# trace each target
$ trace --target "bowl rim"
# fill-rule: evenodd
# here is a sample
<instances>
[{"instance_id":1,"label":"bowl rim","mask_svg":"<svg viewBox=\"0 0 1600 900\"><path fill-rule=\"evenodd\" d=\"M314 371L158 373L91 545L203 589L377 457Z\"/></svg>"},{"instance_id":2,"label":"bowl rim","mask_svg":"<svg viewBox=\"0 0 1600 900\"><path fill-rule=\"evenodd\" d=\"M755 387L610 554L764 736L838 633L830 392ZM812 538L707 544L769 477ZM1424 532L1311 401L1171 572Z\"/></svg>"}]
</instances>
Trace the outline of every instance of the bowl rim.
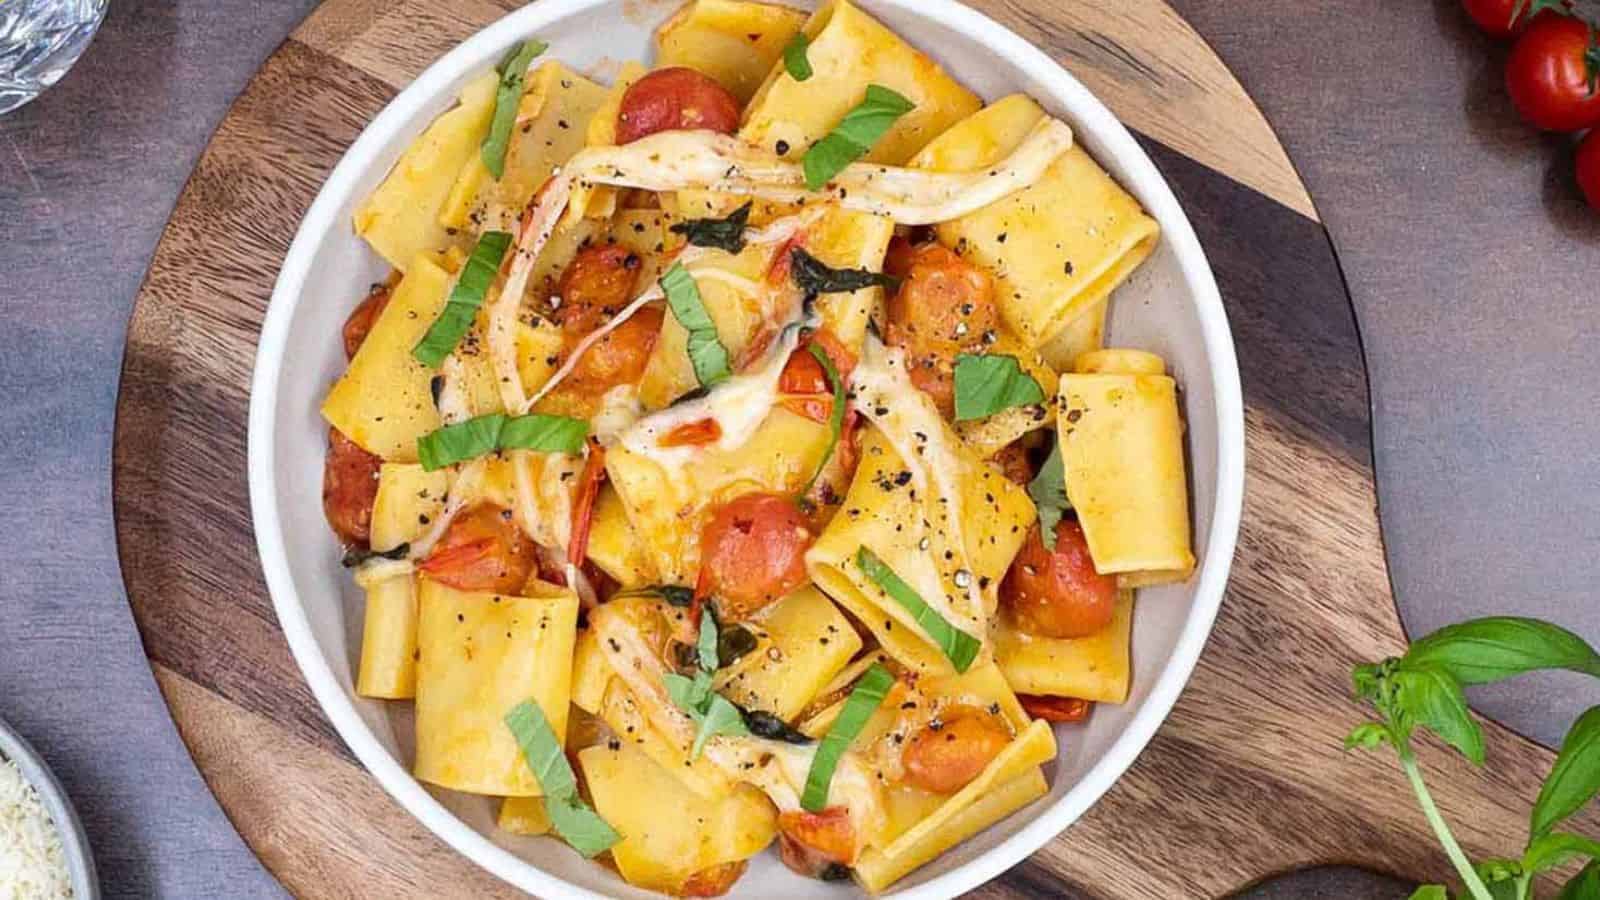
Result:
<instances>
[{"instance_id":1,"label":"bowl rim","mask_svg":"<svg viewBox=\"0 0 1600 900\"><path fill-rule=\"evenodd\" d=\"M1210 370L1217 429L1217 474L1212 522L1189 612L1170 657L1140 709L1108 749L1071 788L1010 837L974 859L924 883L889 895L919 900L957 895L987 882L1040 849L1086 812L1132 764L1167 716L1191 676L1220 608L1234 553L1241 514L1245 461L1242 395L1233 340L1215 278L1194 230L1164 177L1123 124L1063 66L1006 27L955 0L868 0L867 5L891 8L967 33L1045 87L1054 103L1071 109L1074 128L1091 133L1128 172L1152 216L1158 220L1195 304ZM550 874L498 845L457 818L388 753L363 720L318 647L288 564L277 500L273 422L290 324L321 237L335 226L342 198L396 140L404 138L403 125L436 102L450 86L497 56L503 48L548 24L616 0L543 0L507 14L447 52L398 93L366 127L332 170L305 216L288 251L264 318L251 386L248 432L248 478L257 546L274 608L294 657L322 709L353 753L394 799L428 829L483 868L518 888L552 898L600 898L604 896Z\"/></svg>"},{"instance_id":2,"label":"bowl rim","mask_svg":"<svg viewBox=\"0 0 1600 900\"><path fill-rule=\"evenodd\" d=\"M34 787L44 808L58 831L75 898L82 900L97 900L101 895L91 845L76 809L64 787L38 751L17 731L0 718L0 763L8 760L15 764L23 779Z\"/></svg>"}]
</instances>

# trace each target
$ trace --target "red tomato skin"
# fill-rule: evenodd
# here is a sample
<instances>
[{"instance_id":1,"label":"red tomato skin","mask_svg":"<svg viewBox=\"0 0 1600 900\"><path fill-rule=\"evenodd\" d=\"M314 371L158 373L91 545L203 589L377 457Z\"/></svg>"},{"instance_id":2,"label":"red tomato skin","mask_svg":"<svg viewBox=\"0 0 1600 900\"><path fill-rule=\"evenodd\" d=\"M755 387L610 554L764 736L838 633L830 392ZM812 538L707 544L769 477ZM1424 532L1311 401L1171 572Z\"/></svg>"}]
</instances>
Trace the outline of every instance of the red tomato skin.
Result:
<instances>
[{"instance_id":1,"label":"red tomato skin","mask_svg":"<svg viewBox=\"0 0 1600 900\"><path fill-rule=\"evenodd\" d=\"M700 595L715 598L724 621L742 621L806 582L804 554L814 539L808 520L793 498L782 494L757 492L739 496L718 507L702 529Z\"/></svg>"},{"instance_id":2,"label":"red tomato skin","mask_svg":"<svg viewBox=\"0 0 1600 900\"><path fill-rule=\"evenodd\" d=\"M1589 133L1579 145L1575 159L1578 183L1590 207L1600 212L1600 128Z\"/></svg>"},{"instance_id":3,"label":"red tomato skin","mask_svg":"<svg viewBox=\"0 0 1600 900\"><path fill-rule=\"evenodd\" d=\"M569 334L580 336L587 335L612 317L634 298L641 267L640 258L624 247L613 244L597 244L583 247L563 271L555 290L560 302L551 313L551 318Z\"/></svg>"},{"instance_id":4,"label":"red tomato skin","mask_svg":"<svg viewBox=\"0 0 1600 900\"><path fill-rule=\"evenodd\" d=\"M595 401L612 388L624 384L636 384L643 375L664 319L664 312L656 306L645 306L593 344L583 355L557 391L588 401ZM578 342L572 340L568 350Z\"/></svg>"},{"instance_id":5,"label":"red tomato skin","mask_svg":"<svg viewBox=\"0 0 1600 900\"><path fill-rule=\"evenodd\" d=\"M1032 531L1001 585L1001 599L1020 629L1028 633L1051 638L1077 638L1094 634L1109 625L1114 613L1117 590L1115 577L1096 573L1080 524L1070 519L1063 519L1058 525L1053 549L1047 552L1040 539L1037 526Z\"/></svg>"},{"instance_id":6,"label":"red tomato skin","mask_svg":"<svg viewBox=\"0 0 1600 900\"><path fill-rule=\"evenodd\" d=\"M916 731L904 744L902 755L906 784L931 793L953 794L975 779L1010 742L1012 735L998 717L982 709L963 703L942 711L937 720Z\"/></svg>"},{"instance_id":7,"label":"red tomato skin","mask_svg":"<svg viewBox=\"0 0 1600 900\"><path fill-rule=\"evenodd\" d=\"M329 428L329 447L325 461L323 488L323 500L325 515L331 527L342 541L348 545L365 547L370 537L370 523L378 485L378 477L382 462L381 458L366 451L335 428Z\"/></svg>"},{"instance_id":8,"label":"red tomato skin","mask_svg":"<svg viewBox=\"0 0 1600 900\"><path fill-rule=\"evenodd\" d=\"M387 305L396 280L392 276L388 281L374 285L368 294L347 319L342 329L342 340L347 360L352 359Z\"/></svg>"},{"instance_id":9,"label":"red tomato skin","mask_svg":"<svg viewBox=\"0 0 1600 900\"><path fill-rule=\"evenodd\" d=\"M1463 8L1481 30L1496 38L1505 39L1520 35L1535 21L1557 15L1549 10L1543 10L1531 21L1526 12L1527 2L1522 2L1523 9L1513 22L1513 15L1519 5L1519 0L1463 0Z\"/></svg>"},{"instance_id":10,"label":"red tomato skin","mask_svg":"<svg viewBox=\"0 0 1600 900\"><path fill-rule=\"evenodd\" d=\"M1076 723L1084 721L1093 707L1091 702L1084 699L1037 695L1018 694L1017 699L1025 711L1032 717L1055 723Z\"/></svg>"},{"instance_id":11,"label":"red tomato skin","mask_svg":"<svg viewBox=\"0 0 1600 900\"><path fill-rule=\"evenodd\" d=\"M786 843L780 849L784 862L793 870L808 877L819 877L826 863L835 863L847 866L854 864L857 851L855 832L846 806L831 806L818 813L801 810L781 813L778 818L779 838Z\"/></svg>"},{"instance_id":12,"label":"red tomato skin","mask_svg":"<svg viewBox=\"0 0 1600 900\"><path fill-rule=\"evenodd\" d=\"M418 569L432 579L461 591L512 594L519 592L537 566L537 546L522 531L508 510L489 504L481 504L458 514Z\"/></svg>"},{"instance_id":13,"label":"red tomato skin","mask_svg":"<svg viewBox=\"0 0 1600 900\"><path fill-rule=\"evenodd\" d=\"M903 242L891 244L885 268L902 279L899 288L887 301L887 343L907 350L910 381L930 396L947 419L954 413L954 363L958 353L980 349L1001 324L991 276L936 242L913 246Z\"/></svg>"},{"instance_id":14,"label":"red tomato skin","mask_svg":"<svg viewBox=\"0 0 1600 900\"><path fill-rule=\"evenodd\" d=\"M1590 45L1589 27L1577 18L1551 17L1535 22L1517 42L1507 62L1506 75L1507 90L1520 115L1530 124L1543 130L1561 132L1579 131L1600 124L1600 92L1590 93L1585 53Z\"/></svg>"},{"instance_id":15,"label":"red tomato skin","mask_svg":"<svg viewBox=\"0 0 1600 900\"><path fill-rule=\"evenodd\" d=\"M739 126L740 110L738 102L725 88L704 74L685 67L669 67L648 73L627 89L619 105L615 139L620 146L661 131L696 129L732 134Z\"/></svg>"}]
</instances>

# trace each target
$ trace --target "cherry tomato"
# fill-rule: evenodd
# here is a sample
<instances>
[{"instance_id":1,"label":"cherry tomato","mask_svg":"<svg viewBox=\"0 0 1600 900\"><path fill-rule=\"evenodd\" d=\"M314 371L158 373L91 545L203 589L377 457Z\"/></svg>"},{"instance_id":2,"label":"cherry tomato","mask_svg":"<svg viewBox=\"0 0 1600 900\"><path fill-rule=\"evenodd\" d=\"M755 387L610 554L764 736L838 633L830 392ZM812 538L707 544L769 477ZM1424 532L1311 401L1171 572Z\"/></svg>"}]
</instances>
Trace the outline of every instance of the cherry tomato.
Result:
<instances>
[{"instance_id":1,"label":"cherry tomato","mask_svg":"<svg viewBox=\"0 0 1600 900\"><path fill-rule=\"evenodd\" d=\"M347 319L342 330L343 344L347 359L353 358L389 301L395 280L392 276L386 282L374 285L368 294Z\"/></svg>"},{"instance_id":2,"label":"cherry tomato","mask_svg":"<svg viewBox=\"0 0 1600 900\"><path fill-rule=\"evenodd\" d=\"M856 363L855 357L828 329L820 329L811 333L793 352L780 376L779 392L790 394L832 393L832 388L823 367L810 350L811 345L819 346L828 357L841 379L848 379Z\"/></svg>"},{"instance_id":3,"label":"cherry tomato","mask_svg":"<svg viewBox=\"0 0 1600 900\"><path fill-rule=\"evenodd\" d=\"M780 854L792 870L809 877L820 877L829 862L845 866L854 865L857 850L855 833L847 807L831 806L818 813L801 810L781 813L778 818L781 845Z\"/></svg>"},{"instance_id":4,"label":"cherry tomato","mask_svg":"<svg viewBox=\"0 0 1600 900\"><path fill-rule=\"evenodd\" d=\"M1577 131L1600 124L1600 91L1590 91L1590 64L1600 65L1600 50L1591 46L1589 26L1578 18L1550 17L1535 22L1517 42L1507 62L1506 79L1508 94L1525 121L1543 130L1568 132Z\"/></svg>"},{"instance_id":5,"label":"cherry tomato","mask_svg":"<svg viewBox=\"0 0 1600 900\"><path fill-rule=\"evenodd\" d=\"M912 786L932 793L951 794L966 786L1005 748L1012 738L1010 731L998 717L978 707L960 704L946 709L907 740L902 751L902 762L905 769L905 781Z\"/></svg>"},{"instance_id":6,"label":"cherry tomato","mask_svg":"<svg viewBox=\"0 0 1600 900\"><path fill-rule=\"evenodd\" d=\"M954 360L960 352L978 349L1000 324L992 277L941 245L929 243L907 249L903 246L891 246L888 264L902 271L900 287L888 301L888 343L907 349L910 379L916 386L930 395L947 418L954 413Z\"/></svg>"},{"instance_id":7,"label":"cherry tomato","mask_svg":"<svg viewBox=\"0 0 1600 900\"><path fill-rule=\"evenodd\" d=\"M619 106L616 131L617 144L623 145L660 131L700 129L732 134L739 125L740 105L733 95L708 76L687 67L669 67L650 72L627 89Z\"/></svg>"},{"instance_id":8,"label":"cherry tomato","mask_svg":"<svg viewBox=\"0 0 1600 900\"><path fill-rule=\"evenodd\" d=\"M686 423L676 427L660 439L659 446L664 447L699 446L716 442L723 435L720 423L715 418L705 418Z\"/></svg>"},{"instance_id":9,"label":"cherry tomato","mask_svg":"<svg viewBox=\"0 0 1600 900\"><path fill-rule=\"evenodd\" d=\"M999 469L1011 482L1024 486L1028 485L1033 479L1035 472L1027 450L1020 442L1013 442L1000 450L989 462Z\"/></svg>"},{"instance_id":10,"label":"cherry tomato","mask_svg":"<svg viewBox=\"0 0 1600 900\"><path fill-rule=\"evenodd\" d=\"M329 448L325 461L323 488L323 500L325 515L331 527L344 543L365 546L370 538L370 522L378 486L381 458L366 451L335 428L329 428Z\"/></svg>"},{"instance_id":11,"label":"cherry tomato","mask_svg":"<svg viewBox=\"0 0 1600 900\"><path fill-rule=\"evenodd\" d=\"M716 598L719 612L726 621L741 621L807 582L803 555L815 538L805 516L791 497L781 494L760 492L742 495L717 507L701 532L702 568L698 595Z\"/></svg>"},{"instance_id":12,"label":"cherry tomato","mask_svg":"<svg viewBox=\"0 0 1600 900\"><path fill-rule=\"evenodd\" d=\"M1600 210L1600 129L1591 132L1580 144L1576 154L1576 166L1578 182L1590 206L1596 210Z\"/></svg>"},{"instance_id":13,"label":"cherry tomato","mask_svg":"<svg viewBox=\"0 0 1600 900\"><path fill-rule=\"evenodd\" d=\"M561 300L550 316L568 333L579 336L587 335L617 313L634 298L641 267L641 258L624 247L612 244L596 244L582 248L564 270L557 284L556 295Z\"/></svg>"},{"instance_id":14,"label":"cherry tomato","mask_svg":"<svg viewBox=\"0 0 1600 900\"><path fill-rule=\"evenodd\" d=\"M745 872L747 868L747 860L738 860L699 871L691 875L680 888L680 895L686 897L717 897L726 894Z\"/></svg>"},{"instance_id":15,"label":"cherry tomato","mask_svg":"<svg viewBox=\"0 0 1600 900\"><path fill-rule=\"evenodd\" d=\"M1092 707L1092 703L1084 699L1049 696L1018 694L1017 699L1025 711L1032 717L1051 722L1073 723L1080 722L1086 719Z\"/></svg>"},{"instance_id":16,"label":"cherry tomato","mask_svg":"<svg viewBox=\"0 0 1600 900\"><path fill-rule=\"evenodd\" d=\"M1001 601L1010 611L1020 629L1031 634L1053 638L1076 638L1093 634L1105 628L1112 621L1117 593L1116 577L1099 575L1095 570L1081 526L1075 520L1064 519L1058 524L1053 552L1045 550L1037 527L1033 528L1001 585Z\"/></svg>"},{"instance_id":17,"label":"cherry tomato","mask_svg":"<svg viewBox=\"0 0 1600 900\"><path fill-rule=\"evenodd\" d=\"M434 580L462 591L512 594L520 591L537 565L537 546L523 532L514 520L511 511L491 504L480 504L458 514L418 569Z\"/></svg>"},{"instance_id":18,"label":"cherry tomato","mask_svg":"<svg viewBox=\"0 0 1600 900\"><path fill-rule=\"evenodd\" d=\"M1497 38L1509 38L1522 33L1535 20L1557 15L1551 10L1545 7L1530 18L1529 12L1533 10L1537 0L1463 0L1463 5L1467 13L1483 31Z\"/></svg>"},{"instance_id":19,"label":"cherry tomato","mask_svg":"<svg viewBox=\"0 0 1600 900\"><path fill-rule=\"evenodd\" d=\"M607 477L605 465L605 449L597 440L589 438L585 463L573 508L573 516L568 551L568 562L575 566L581 567L585 564L596 499ZM564 572L561 584L566 581Z\"/></svg>"},{"instance_id":20,"label":"cherry tomato","mask_svg":"<svg viewBox=\"0 0 1600 900\"><path fill-rule=\"evenodd\" d=\"M662 310L655 306L646 306L635 313L588 349L558 390L587 399L596 399L617 385L637 383L644 373L664 318Z\"/></svg>"}]
</instances>

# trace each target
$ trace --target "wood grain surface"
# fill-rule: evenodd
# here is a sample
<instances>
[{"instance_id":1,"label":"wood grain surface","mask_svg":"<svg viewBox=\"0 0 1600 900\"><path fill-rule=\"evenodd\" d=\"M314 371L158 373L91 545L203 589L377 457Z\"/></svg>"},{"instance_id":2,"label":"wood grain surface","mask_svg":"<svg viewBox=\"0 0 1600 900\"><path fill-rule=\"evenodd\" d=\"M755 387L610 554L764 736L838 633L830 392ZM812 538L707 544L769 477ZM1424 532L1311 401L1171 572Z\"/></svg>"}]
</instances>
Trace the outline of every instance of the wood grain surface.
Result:
<instances>
[{"instance_id":1,"label":"wood grain surface","mask_svg":"<svg viewBox=\"0 0 1600 900\"><path fill-rule=\"evenodd\" d=\"M1228 597L1202 662L1170 719L1127 775L1076 826L979 893L991 896L1176 897L1224 895L1276 873L1316 863L1349 862L1418 878L1445 877L1445 863L1390 759L1341 752L1341 737L1362 714L1347 695L1350 665L1399 651L1403 637L1389 588L1375 512L1366 375L1342 274L1307 193L1261 114L1209 48L1161 1L1073 5L993 0L975 4L1062 60L1139 133L1186 208L1215 267L1240 351L1247 407L1248 476L1243 528ZM485 0L446 5L416 0L329 0L264 66L225 119L183 193L140 293L129 333L114 458L117 529L128 593L159 682L200 769L247 842L291 891L302 896L495 896L512 893L431 837L363 773L318 710L280 635L255 557L245 479L245 412L255 339L279 263L304 211L345 147L398 89L438 55L515 4ZM1489 767L1482 772L1431 746L1422 752L1441 806L1471 853L1510 848L1551 754L1491 723Z\"/></svg>"}]
</instances>

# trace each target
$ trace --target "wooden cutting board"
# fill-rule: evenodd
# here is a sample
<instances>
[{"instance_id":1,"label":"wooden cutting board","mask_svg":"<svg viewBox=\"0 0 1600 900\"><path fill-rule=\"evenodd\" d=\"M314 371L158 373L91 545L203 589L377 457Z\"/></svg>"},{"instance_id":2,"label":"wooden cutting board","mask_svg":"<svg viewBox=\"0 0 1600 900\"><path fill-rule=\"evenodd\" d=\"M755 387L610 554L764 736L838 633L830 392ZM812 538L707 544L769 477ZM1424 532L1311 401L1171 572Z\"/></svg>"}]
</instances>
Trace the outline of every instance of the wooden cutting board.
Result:
<instances>
[{"instance_id":1,"label":"wooden cutting board","mask_svg":"<svg viewBox=\"0 0 1600 900\"><path fill-rule=\"evenodd\" d=\"M1316 863L1353 863L1419 879L1446 877L1446 865L1390 758L1341 751L1341 738L1363 714L1347 696L1351 664L1398 652L1404 640L1390 590L1375 510L1367 385L1358 336L1337 260L1307 192L1263 116L1208 45L1161 0L981 0L975 5L1045 49L1083 80L1141 137L1185 206L1216 270L1238 345L1247 407L1248 474L1243 527L1227 600L1197 672L1165 726L1126 776L1076 826L978 894L1164 898L1221 896L1277 873ZM136 303L125 360L115 447L115 514L128 593L151 661L177 724L203 774L246 841L292 892L305 897L502 896L515 893L428 834L360 768L316 707L278 628L255 555L246 486L246 407L256 336L277 271L300 219L338 158L368 120L429 62L518 3L509 0L327 0L263 66L224 120L179 200ZM1431 746L1422 753L1440 804L1474 855L1520 848L1525 812L1551 759L1549 752L1491 723L1488 768L1482 772Z\"/></svg>"}]
</instances>

